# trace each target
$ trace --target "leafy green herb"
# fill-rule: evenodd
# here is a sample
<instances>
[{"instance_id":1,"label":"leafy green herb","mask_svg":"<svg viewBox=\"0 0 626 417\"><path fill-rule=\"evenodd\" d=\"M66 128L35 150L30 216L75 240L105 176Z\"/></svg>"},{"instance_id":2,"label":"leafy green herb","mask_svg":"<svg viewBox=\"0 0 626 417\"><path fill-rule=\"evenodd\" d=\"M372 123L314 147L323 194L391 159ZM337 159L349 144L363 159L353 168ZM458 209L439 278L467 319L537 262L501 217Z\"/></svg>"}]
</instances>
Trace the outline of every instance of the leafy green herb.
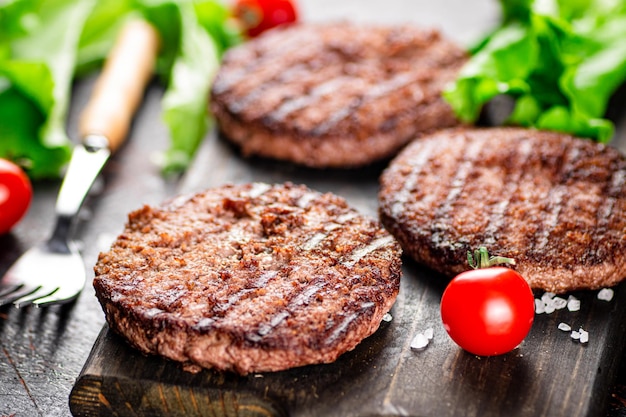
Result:
<instances>
[{"instance_id":1,"label":"leafy green herb","mask_svg":"<svg viewBox=\"0 0 626 417\"><path fill-rule=\"evenodd\" d=\"M32 178L57 177L69 158L72 145L64 130L72 81L99 67L110 50L122 24L132 16L142 15L159 30L163 43L156 70L166 89L163 100L163 118L170 132L171 144L165 155L163 168L165 172L179 172L187 167L207 130L209 119L207 100L211 81L223 51L242 40L236 30L228 24L230 16L226 6L217 0L16 0L0 6L0 156L14 160L24 166Z\"/></svg>"},{"instance_id":2,"label":"leafy green herb","mask_svg":"<svg viewBox=\"0 0 626 417\"><path fill-rule=\"evenodd\" d=\"M468 122L476 121L485 103L502 93L515 98L515 107L507 123L560 131L607 142L613 137L614 125L604 117L610 97L626 78L626 2L622 0L595 1L591 0L501 0L503 19L501 25L471 50L472 56L454 84L444 92L444 96L462 120Z\"/></svg>"},{"instance_id":3,"label":"leafy green herb","mask_svg":"<svg viewBox=\"0 0 626 417\"><path fill-rule=\"evenodd\" d=\"M180 47L176 48L169 80L169 86L162 100L164 120L169 129L172 140L171 146L163 156L163 171L168 174L182 171L188 166L209 126L208 109L209 91L213 77L219 66L221 52L226 45L218 45L203 24L212 29L224 27L222 24L215 26L215 16L221 16L225 19L226 15L222 9L215 9L215 3L204 2L195 4L185 3L178 5L177 13L180 17L180 32L178 36ZM155 21L161 21L152 10L148 15ZM164 17L171 16L166 7L159 10L165 13ZM211 9L214 13L206 13L207 8ZM205 13L196 13L197 9ZM206 17L202 22L199 17Z\"/></svg>"},{"instance_id":4,"label":"leafy green herb","mask_svg":"<svg viewBox=\"0 0 626 417\"><path fill-rule=\"evenodd\" d=\"M56 176L69 157L71 144L65 132L65 120L73 75L75 58L82 27L95 1L49 0L15 1L0 9L0 77L0 157L7 157L21 164L33 178Z\"/></svg>"},{"instance_id":5,"label":"leafy green herb","mask_svg":"<svg viewBox=\"0 0 626 417\"><path fill-rule=\"evenodd\" d=\"M143 14L159 28L168 45L165 49L165 56L172 64L166 64L161 72L164 77L168 78L168 86L162 101L163 117L170 133L171 145L163 156L162 171L167 174L182 172L187 168L206 133L210 122L208 107L209 90L214 76L219 66L221 56L224 51L242 40L241 36L229 23L230 13L220 2L210 0L189 2L184 0L168 1L143 0ZM166 10L176 8L177 13L170 13ZM171 20L173 16L177 16L176 21Z\"/></svg>"}]
</instances>

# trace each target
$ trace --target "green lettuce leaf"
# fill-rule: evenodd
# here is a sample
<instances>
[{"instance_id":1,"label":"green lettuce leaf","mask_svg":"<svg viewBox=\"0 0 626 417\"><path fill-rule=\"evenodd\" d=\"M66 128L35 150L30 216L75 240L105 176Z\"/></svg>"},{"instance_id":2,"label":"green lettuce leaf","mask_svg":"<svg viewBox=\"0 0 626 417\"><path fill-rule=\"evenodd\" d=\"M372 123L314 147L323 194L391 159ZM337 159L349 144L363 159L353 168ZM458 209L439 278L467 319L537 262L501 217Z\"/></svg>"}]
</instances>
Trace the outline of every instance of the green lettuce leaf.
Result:
<instances>
[{"instance_id":1,"label":"green lettuce leaf","mask_svg":"<svg viewBox=\"0 0 626 417\"><path fill-rule=\"evenodd\" d=\"M165 174L175 174L184 171L192 160L211 123L208 107L209 92L213 78L219 66L222 53L231 46L240 42L242 38L228 24L229 12L222 3L214 1L197 1L193 2L156 0L144 2L144 14L162 33L166 32L162 67L166 69L160 73L167 78L167 87L162 101L163 119L170 133L170 147L162 155L162 169ZM178 19L172 21L173 16Z\"/></svg>"},{"instance_id":2,"label":"green lettuce leaf","mask_svg":"<svg viewBox=\"0 0 626 417\"><path fill-rule=\"evenodd\" d=\"M95 2L90 0L75 1L69 0L14 1L0 9L0 36L3 46L0 55L0 143L0 156L12 159L22 164L30 176L36 179L57 176L69 158L72 145L65 132L65 124L78 43L84 22Z\"/></svg>"},{"instance_id":3,"label":"green lettuce leaf","mask_svg":"<svg viewBox=\"0 0 626 417\"><path fill-rule=\"evenodd\" d=\"M222 53L242 39L238 32L229 25L230 14L226 6L218 0L16 0L0 6L0 157L12 159L22 164L33 179L57 177L70 157L72 144L65 132L65 123L72 81L100 67L110 50L121 27L128 18L142 15L156 27L161 34L162 45L155 70L166 89L163 99L163 117L171 136L171 146L164 154L163 172L180 172L188 166L209 126L208 91Z\"/></svg>"},{"instance_id":4,"label":"green lettuce leaf","mask_svg":"<svg viewBox=\"0 0 626 417\"><path fill-rule=\"evenodd\" d=\"M612 122L604 118L608 102L612 94L626 79L626 2L614 0L595 1L589 0L524 0L508 1L502 0L503 17L501 25L488 35L471 51L472 57L457 79L444 93L444 97L454 109L460 119L466 122L476 122L486 103L498 95L510 95L515 101L515 107L506 123L562 131L608 143L615 131Z\"/></svg>"},{"instance_id":5,"label":"green lettuce leaf","mask_svg":"<svg viewBox=\"0 0 626 417\"><path fill-rule=\"evenodd\" d=\"M208 32L204 30L197 20L192 5L184 5L180 8L182 29L181 38L181 48L173 66L169 87L164 95L163 102L164 119L169 129L172 140L172 144L166 153L163 168L166 172L179 172L185 169L189 164L208 128L208 103L209 91L213 77L219 65L218 51Z\"/></svg>"}]
</instances>

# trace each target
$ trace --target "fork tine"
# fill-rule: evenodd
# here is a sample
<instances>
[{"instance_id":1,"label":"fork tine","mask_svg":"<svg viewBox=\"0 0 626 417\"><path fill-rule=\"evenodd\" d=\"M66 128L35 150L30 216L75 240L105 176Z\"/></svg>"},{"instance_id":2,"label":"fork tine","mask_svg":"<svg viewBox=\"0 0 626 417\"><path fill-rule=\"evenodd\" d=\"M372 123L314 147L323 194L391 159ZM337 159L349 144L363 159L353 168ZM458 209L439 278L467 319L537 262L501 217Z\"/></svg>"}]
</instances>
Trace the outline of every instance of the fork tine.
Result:
<instances>
[{"instance_id":1,"label":"fork tine","mask_svg":"<svg viewBox=\"0 0 626 417\"><path fill-rule=\"evenodd\" d=\"M51 294L37 299L32 302L37 307L46 307L57 304L63 304L68 303L76 299L79 293L66 292L62 291L62 288L57 289L59 290Z\"/></svg>"},{"instance_id":2,"label":"fork tine","mask_svg":"<svg viewBox=\"0 0 626 417\"><path fill-rule=\"evenodd\" d=\"M14 302L22 297L24 297L34 293L39 290L42 286L36 286L36 287L24 285L17 285L13 292L9 292L3 295L0 299L0 306L6 305Z\"/></svg>"},{"instance_id":3,"label":"fork tine","mask_svg":"<svg viewBox=\"0 0 626 417\"><path fill-rule=\"evenodd\" d=\"M0 286L0 299L1 299L10 294L13 293L23 287L23 284L12 284L10 285L4 285Z\"/></svg>"},{"instance_id":4,"label":"fork tine","mask_svg":"<svg viewBox=\"0 0 626 417\"><path fill-rule=\"evenodd\" d=\"M36 300L40 298L49 296L59 289L57 288L53 288L40 286L34 291L24 295L23 296L13 300L13 303L16 308L22 308L27 306L31 304Z\"/></svg>"}]
</instances>

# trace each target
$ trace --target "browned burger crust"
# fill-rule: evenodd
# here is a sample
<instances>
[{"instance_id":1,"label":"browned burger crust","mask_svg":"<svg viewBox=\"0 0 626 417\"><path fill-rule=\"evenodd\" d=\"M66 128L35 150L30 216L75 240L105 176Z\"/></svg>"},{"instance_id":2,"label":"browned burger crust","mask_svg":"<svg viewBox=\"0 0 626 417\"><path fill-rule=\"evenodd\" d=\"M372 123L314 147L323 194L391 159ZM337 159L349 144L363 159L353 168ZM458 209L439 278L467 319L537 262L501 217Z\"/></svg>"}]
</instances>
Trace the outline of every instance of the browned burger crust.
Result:
<instances>
[{"instance_id":1,"label":"browned burger crust","mask_svg":"<svg viewBox=\"0 0 626 417\"><path fill-rule=\"evenodd\" d=\"M485 245L490 253L514 258L517 262L515 269L525 277L532 287L557 292L611 286L626 278L626 159L614 148L562 134L512 128L456 129L439 132L414 142L399 155L382 175L379 199L379 211L382 222L399 240L405 252L421 263L450 277L467 269L467 251Z\"/></svg>"},{"instance_id":2,"label":"browned burger crust","mask_svg":"<svg viewBox=\"0 0 626 417\"><path fill-rule=\"evenodd\" d=\"M330 193L322 194L297 185L246 184L225 186L187 197L181 197L161 207L146 206L130 214L126 227L108 252L101 254L95 268L94 286L110 327L125 337L134 346L147 354L158 354L179 362L241 373L276 371L311 364L331 362L377 330L383 316L392 307L398 292L401 273L401 250L398 243L376 220L360 214L348 206L345 200Z\"/></svg>"},{"instance_id":3,"label":"browned burger crust","mask_svg":"<svg viewBox=\"0 0 626 417\"><path fill-rule=\"evenodd\" d=\"M453 80L466 59L465 52L433 30L421 30L411 26L379 26L339 22L328 24L302 24L272 31L227 52L213 85L211 95L211 109L226 137L239 145L245 155L256 155L290 161L310 167L354 167L391 157L412 138L426 131L459 124L452 111L440 95L446 84Z\"/></svg>"}]
</instances>

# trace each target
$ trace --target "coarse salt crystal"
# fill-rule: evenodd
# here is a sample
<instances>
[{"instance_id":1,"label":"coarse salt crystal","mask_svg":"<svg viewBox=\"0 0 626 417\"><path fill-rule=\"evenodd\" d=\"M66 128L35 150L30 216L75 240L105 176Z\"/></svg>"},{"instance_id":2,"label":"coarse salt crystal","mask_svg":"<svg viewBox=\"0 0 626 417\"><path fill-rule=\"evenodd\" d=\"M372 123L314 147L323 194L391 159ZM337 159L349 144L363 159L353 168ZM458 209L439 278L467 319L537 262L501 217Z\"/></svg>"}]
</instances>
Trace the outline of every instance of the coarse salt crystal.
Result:
<instances>
[{"instance_id":1,"label":"coarse salt crystal","mask_svg":"<svg viewBox=\"0 0 626 417\"><path fill-rule=\"evenodd\" d=\"M611 301L614 295L614 291L610 288L605 288L600 290L597 294L597 298L600 300L607 301Z\"/></svg>"},{"instance_id":2,"label":"coarse salt crystal","mask_svg":"<svg viewBox=\"0 0 626 417\"><path fill-rule=\"evenodd\" d=\"M393 318L391 314L390 313L386 313L382 318L382 321L387 322L391 322Z\"/></svg>"},{"instance_id":3,"label":"coarse salt crystal","mask_svg":"<svg viewBox=\"0 0 626 417\"><path fill-rule=\"evenodd\" d=\"M410 347L412 350L416 350L420 351L425 349L428 345L429 344L429 340L424 334L420 333L418 333L413 339L411 342Z\"/></svg>"},{"instance_id":4,"label":"coarse salt crystal","mask_svg":"<svg viewBox=\"0 0 626 417\"><path fill-rule=\"evenodd\" d=\"M429 328L424 331L424 335L428 340L432 340L434 333L433 328Z\"/></svg>"},{"instance_id":5,"label":"coarse salt crystal","mask_svg":"<svg viewBox=\"0 0 626 417\"><path fill-rule=\"evenodd\" d=\"M565 308L567 305L567 300L563 299L565 298L558 297L554 297L552 300L552 302L555 308L558 310Z\"/></svg>"},{"instance_id":6,"label":"coarse salt crystal","mask_svg":"<svg viewBox=\"0 0 626 417\"><path fill-rule=\"evenodd\" d=\"M550 314L557 310L564 309L567 305L567 300L560 297L555 296L555 293L549 292L545 292L540 299L535 299L535 313L539 314L543 313Z\"/></svg>"},{"instance_id":7,"label":"coarse salt crystal","mask_svg":"<svg viewBox=\"0 0 626 417\"><path fill-rule=\"evenodd\" d=\"M537 314L541 314L545 313L545 303L540 299L535 299L535 313Z\"/></svg>"},{"instance_id":8,"label":"coarse salt crystal","mask_svg":"<svg viewBox=\"0 0 626 417\"><path fill-rule=\"evenodd\" d=\"M580 338L580 333L577 331L572 331L571 334L571 338L575 340L579 340Z\"/></svg>"},{"instance_id":9,"label":"coarse salt crystal","mask_svg":"<svg viewBox=\"0 0 626 417\"><path fill-rule=\"evenodd\" d=\"M548 303L555 295L555 293L550 292L546 292L542 295L541 299L544 303Z\"/></svg>"},{"instance_id":10,"label":"coarse salt crystal","mask_svg":"<svg viewBox=\"0 0 626 417\"><path fill-rule=\"evenodd\" d=\"M589 339L589 333L581 328L580 328L578 332L580 336L579 338L579 342L582 343L587 343Z\"/></svg>"},{"instance_id":11,"label":"coarse salt crystal","mask_svg":"<svg viewBox=\"0 0 626 417\"><path fill-rule=\"evenodd\" d=\"M570 296L567 301L567 307L570 312L580 311L580 300L572 296Z\"/></svg>"},{"instance_id":12,"label":"coarse salt crystal","mask_svg":"<svg viewBox=\"0 0 626 417\"><path fill-rule=\"evenodd\" d=\"M565 323L561 322L558 326L558 329L563 331L567 332L571 331L571 326Z\"/></svg>"}]
</instances>

